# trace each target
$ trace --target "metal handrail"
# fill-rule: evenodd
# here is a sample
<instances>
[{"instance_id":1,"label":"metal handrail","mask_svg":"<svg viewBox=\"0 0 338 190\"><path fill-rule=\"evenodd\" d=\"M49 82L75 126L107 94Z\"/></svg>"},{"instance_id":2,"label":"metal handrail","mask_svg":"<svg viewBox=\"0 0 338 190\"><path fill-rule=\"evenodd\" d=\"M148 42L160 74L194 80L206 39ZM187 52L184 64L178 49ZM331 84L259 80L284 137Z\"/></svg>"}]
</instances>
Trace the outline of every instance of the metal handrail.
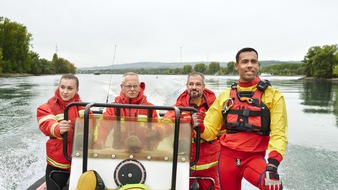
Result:
<instances>
[{"instance_id":1,"label":"metal handrail","mask_svg":"<svg viewBox=\"0 0 338 190\"><path fill-rule=\"evenodd\" d=\"M171 190L175 190L176 188L177 168L178 158L179 132L180 126L180 115L182 111L188 111L194 113L198 111L197 109L189 107L162 106L139 105L135 104L121 104L101 103L77 102L73 102L68 105L65 110L64 117L65 120L68 120L68 111L70 107L75 106L85 106L84 119L84 126L83 149L83 163L82 170L83 168L83 173L87 171L88 157L88 139L89 123L89 119L90 111L92 107L112 107L117 109L117 113L120 113L120 109L124 108L137 109L147 109L150 113L154 110L167 110L167 111L171 110L175 111L175 120L174 137L173 160L172 171L172 175ZM197 129L196 146L196 155L194 161L190 165L197 163L199 156L200 138L200 134L199 129ZM68 134L67 132L63 134L64 140L64 150L63 152L65 157L69 160L71 160L71 158L68 154L67 148ZM149 113L148 116L152 117Z\"/></svg>"},{"instance_id":2,"label":"metal handrail","mask_svg":"<svg viewBox=\"0 0 338 190\"><path fill-rule=\"evenodd\" d=\"M62 136L63 136L63 154L66 159L70 161L71 161L71 157L68 154L68 132L64 132ZM67 120L68 122L68 111L71 107L76 106L85 106L90 103L88 102L73 102L69 104L68 104L65 109L64 112L64 120Z\"/></svg>"}]
</instances>

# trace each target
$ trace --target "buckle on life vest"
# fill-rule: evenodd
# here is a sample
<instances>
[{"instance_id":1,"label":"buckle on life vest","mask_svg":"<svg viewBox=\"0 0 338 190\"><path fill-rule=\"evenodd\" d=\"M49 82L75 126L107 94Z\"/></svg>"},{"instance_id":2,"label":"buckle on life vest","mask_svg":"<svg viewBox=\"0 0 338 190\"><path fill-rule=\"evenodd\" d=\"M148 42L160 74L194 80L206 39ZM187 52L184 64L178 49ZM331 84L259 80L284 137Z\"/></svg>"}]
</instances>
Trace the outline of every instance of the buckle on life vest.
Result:
<instances>
[{"instance_id":1,"label":"buckle on life vest","mask_svg":"<svg viewBox=\"0 0 338 190\"><path fill-rule=\"evenodd\" d=\"M233 98L228 98L230 99L226 100L225 104L222 110L223 115L224 114L234 105L234 101Z\"/></svg>"},{"instance_id":2,"label":"buckle on life vest","mask_svg":"<svg viewBox=\"0 0 338 190\"><path fill-rule=\"evenodd\" d=\"M258 83L257 88L258 89L262 91L264 91L268 86L272 86L271 85L270 81L266 80L262 80Z\"/></svg>"},{"instance_id":3,"label":"buckle on life vest","mask_svg":"<svg viewBox=\"0 0 338 190\"><path fill-rule=\"evenodd\" d=\"M237 83L235 82L231 85L231 89L237 89Z\"/></svg>"}]
</instances>

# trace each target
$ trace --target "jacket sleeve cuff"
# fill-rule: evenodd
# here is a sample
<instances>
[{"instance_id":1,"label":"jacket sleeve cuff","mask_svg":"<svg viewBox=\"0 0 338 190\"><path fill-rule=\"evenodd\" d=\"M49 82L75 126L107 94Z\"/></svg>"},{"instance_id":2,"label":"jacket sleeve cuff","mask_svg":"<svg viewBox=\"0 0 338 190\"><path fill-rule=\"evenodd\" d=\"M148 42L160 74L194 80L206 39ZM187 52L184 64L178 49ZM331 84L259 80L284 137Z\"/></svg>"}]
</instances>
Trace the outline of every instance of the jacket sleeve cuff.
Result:
<instances>
[{"instance_id":1,"label":"jacket sleeve cuff","mask_svg":"<svg viewBox=\"0 0 338 190\"><path fill-rule=\"evenodd\" d=\"M279 162L275 159L272 158L268 159L268 163L273 165L277 167L279 166Z\"/></svg>"},{"instance_id":2,"label":"jacket sleeve cuff","mask_svg":"<svg viewBox=\"0 0 338 190\"><path fill-rule=\"evenodd\" d=\"M269 164L272 164L276 166L277 168L279 164L283 159L282 155L276 151L273 151L269 153L268 160Z\"/></svg>"},{"instance_id":3,"label":"jacket sleeve cuff","mask_svg":"<svg viewBox=\"0 0 338 190\"><path fill-rule=\"evenodd\" d=\"M62 138L63 137L60 132L60 127L58 124L54 129L54 133L55 137L60 138Z\"/></svg>"}]
</instances>

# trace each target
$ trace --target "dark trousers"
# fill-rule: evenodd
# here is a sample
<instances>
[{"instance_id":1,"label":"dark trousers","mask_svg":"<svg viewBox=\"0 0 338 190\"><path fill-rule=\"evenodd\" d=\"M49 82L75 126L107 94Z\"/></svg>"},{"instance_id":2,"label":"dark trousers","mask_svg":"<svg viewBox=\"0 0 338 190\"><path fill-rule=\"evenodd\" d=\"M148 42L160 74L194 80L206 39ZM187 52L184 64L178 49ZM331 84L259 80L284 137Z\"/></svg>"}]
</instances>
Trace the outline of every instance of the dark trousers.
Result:
<instances>
[{"instance_id":1,"label":"dark trousers","mask_svg":"<svg viewBox=\"0 0 338 190\"><path fill-rule=\"evenodd\" d=\"M46 176L45 174L47 190L57 190L68 189L67 184L68 180L70 175L68 170L63 170L52 166L47 164L46 171Z\"/></svg>"}]
</instances>

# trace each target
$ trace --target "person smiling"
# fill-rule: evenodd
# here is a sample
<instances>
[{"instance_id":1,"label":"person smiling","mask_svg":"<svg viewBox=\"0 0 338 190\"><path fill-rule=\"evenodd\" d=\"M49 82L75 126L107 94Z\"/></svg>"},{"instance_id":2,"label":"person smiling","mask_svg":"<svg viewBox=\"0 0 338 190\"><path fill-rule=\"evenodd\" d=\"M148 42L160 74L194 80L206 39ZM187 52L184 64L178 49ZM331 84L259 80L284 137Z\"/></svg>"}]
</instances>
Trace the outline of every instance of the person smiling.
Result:
<instances>
[{"instance_id":1,"label":"person smiling","mask_svg":"<svg viewBox=\"0 0 338 190\"><path fill-rule=\"evenodd\" d=\"M207 140L219 135L219 140L221 144L221 150L218 162L218 166L221 189L234 190L240 190L243 176L249 182L260 189L269 190L279 190L283 188L282 182L277 171L278 167L284 156L288 142L287 137L288 124L286 106L284 98L281 92L271 86L269 81L261 80L257 75L259 68L258 54L256 50L250 47L239 50L236 56L236 61L235 68L239 74L239 82L234 84L229 88L223 91L217 98L206 114L204 122L198 122L198 126L204 131L201 135L202 138ZM265 159L267 148L268 149L267 162ZM225 131L221 130L224 126Z\"/></svg>"},{"instance_id":2,"label":"person smiling","mask_svg":"<svg viewBox=\"0 0 338 190\"><path fill-rule=\"evenodd\" d=\"M208 190L206 189L218 190L220 189L218 173L217 166L218 162L218 158L220 150L220 145L216 137L207 141L203 139L200 142L200 153L198 156L198 160L196 164L190 167L190 177L192 177L190 181L190 185L191 189L199 188L201 190ZM188 75L186 85L186 89L180 94L175 103L174 106L185 107L190 107L198 109L197 117L202 123L204 118L205 114L216 98L216 96L213 91L205 87L205 78L203 74L198 72L193 72ZM194 131L192 135L191 154L191 160L194 160L196 156L196 134ZM191 122L192 120L192 113L187 111L182 111L180 117ZM175 112L170 110L164 116L164 118L175 118ZM208 177L208 179L203 179L203 177Z\"/></svg>"},{"instance_id":3,"label":"person smiling","mask_svg":"<svg viewBox=\"0 0 338 190\"><path fill-rule=\"evenodd\" d=\"M61 189L66 186L68 181L71 162L64 157L63 152L63 133L68 132L68 152L69 156L72 146L73 128L71 127L74 123L75 118L83 116L84 112L84 107L80 106L71 106L68 112L69 116L68 121L64 119L64 111L67 105L73 102L80 102L81 100L78 93L79 89L79 81L77 77L71 74L65 74L60 79L58 88L55 91L54 96L45 103L41 105L37 108L37 118L40 130L49 138L46 143L47 164L45 176L46 184L48 190L54 190Z\"/></svg>"}]
</instances>

